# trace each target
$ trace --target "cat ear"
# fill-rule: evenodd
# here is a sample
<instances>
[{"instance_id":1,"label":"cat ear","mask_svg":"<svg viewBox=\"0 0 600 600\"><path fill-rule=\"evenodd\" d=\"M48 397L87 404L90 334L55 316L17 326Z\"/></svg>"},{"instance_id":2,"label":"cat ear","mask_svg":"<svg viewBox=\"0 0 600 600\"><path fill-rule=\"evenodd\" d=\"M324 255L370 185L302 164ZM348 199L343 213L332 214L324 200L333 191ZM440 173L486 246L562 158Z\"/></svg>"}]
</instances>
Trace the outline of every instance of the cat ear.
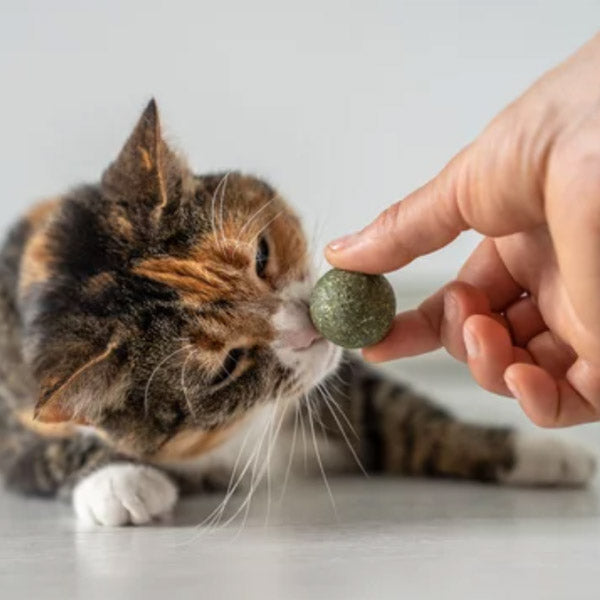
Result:
<instances>
[{"instance_id":1,"label":"cat ear","mask_svg":"<svg viewBox=\"0 0 600 600\"><path fill-rule=\"evenodd\" d=\"M118 345L111 342L103 352L93 357L67 374L46 376L42 378L39 398L34 409L34 419L44 423L52 423L71 422L79 424L87 424L98 414L101 400L104 404L109 397L110 381L114 382L115 377L109 359Z\"/></svg>"},{"instance_id":2,"label":"cat ear","mask_svg":"<svg viewBox=\"0 0 600 600\"><path fill-rule=\"evenodd\" d=\"M142 203L159 215L168 204L176 201L180 193L185 167L182 162L170 149L162 137L159 117L156 103L153 98L147 106L130 136L117 158L102 175L101 185L106 195L112 199L124 201L133 205Z\"/></svg>"}]
</instances>

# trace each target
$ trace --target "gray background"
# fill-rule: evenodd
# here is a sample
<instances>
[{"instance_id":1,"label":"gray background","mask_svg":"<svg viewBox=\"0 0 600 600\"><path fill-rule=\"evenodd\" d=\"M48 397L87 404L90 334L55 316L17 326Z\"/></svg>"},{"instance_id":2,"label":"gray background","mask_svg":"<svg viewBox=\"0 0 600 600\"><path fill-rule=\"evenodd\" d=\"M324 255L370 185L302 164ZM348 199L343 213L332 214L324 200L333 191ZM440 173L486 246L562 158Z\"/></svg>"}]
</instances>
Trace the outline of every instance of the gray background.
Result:
<instances>
[{"instance_id":1,"label":"gray background","mask_svg":"<svg viewBox=\"0 0 600 600\"><path fill-rule=\"evenodd\" d=\"M523 2L497 1L478 2L320 1L284 2L280 0L160 2L0 1L0 162L2 169L0 227L4 228L30 202L81 181L94 180L115 154L150 96L158 98L169 139L186 154L196 170L242 168L270 179L299 209L311 234L316 232L318 252L327 239L362 226L384 207L427 180L497 112L546 69L558 62L592 35L600 20L599 1ZM424 292L451 276L476 240L467 234L446 251L421 260L395 277L406 293Z\"/></svg>"}]
</instances>

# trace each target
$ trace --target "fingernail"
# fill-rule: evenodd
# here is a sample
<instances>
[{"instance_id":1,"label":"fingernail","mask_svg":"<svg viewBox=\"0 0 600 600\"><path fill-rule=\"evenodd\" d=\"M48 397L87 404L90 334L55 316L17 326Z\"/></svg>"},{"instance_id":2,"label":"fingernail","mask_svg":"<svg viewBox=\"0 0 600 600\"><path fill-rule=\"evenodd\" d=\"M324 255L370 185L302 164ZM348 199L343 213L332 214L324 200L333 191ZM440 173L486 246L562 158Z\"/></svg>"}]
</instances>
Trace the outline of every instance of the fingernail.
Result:
<instances>
[{"instance_id":1,"label":"fingernail","mask_svg":"<svg viewBox=\"0 0 600 600\"><path fill-rule=\"evenodd\" d=\"M513 396L517 399L519 398L519 390L516 384L512 378L507 374L504 375L504 380L507 387Z\"/></svg>"},{"instance_id":2,"label":"fingernail","mask_svg":"<svg viewBox=\"0 0 600 600\"><path fill-rule=\"evenodd\" d=\"M328 248L333 251L337 251L344 250L352 246L357 242L360 237L358 233L354 233L344 236L333 241L328 244Z\"/></svg>"},{"instance_id":3,"label":"fingernail","mask_svg":"<svg viewBox=\"0 0 600 600\"><path fill-rule=\"evenodd\" d=\"M463 329L463 337L468 356L472 359L476 358L479 354L479 343L475 335L471 332L466 325Z\"/></svg>"},{"instance_id":4,"label":"fingernail","mask_svg":"<svg viewBox=\"0 0 600 600\"><path fill-rule=\"evenodd\" d=\"M447 321L454 321L458 316L458 304L455 297L450 293L446 293L444 296L444 315Z\"/></svg>"}]
</instances>

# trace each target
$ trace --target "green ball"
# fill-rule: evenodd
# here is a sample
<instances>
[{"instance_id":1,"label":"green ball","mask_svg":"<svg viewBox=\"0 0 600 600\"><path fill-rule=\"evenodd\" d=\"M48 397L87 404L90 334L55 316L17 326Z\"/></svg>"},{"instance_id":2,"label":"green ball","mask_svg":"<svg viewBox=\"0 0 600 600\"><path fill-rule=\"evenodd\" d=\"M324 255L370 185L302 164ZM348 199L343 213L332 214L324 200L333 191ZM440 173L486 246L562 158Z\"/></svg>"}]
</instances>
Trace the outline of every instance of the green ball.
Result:
<instances>
[{"instance_id":1,"label":"green ball","mask_svg":"<svg viewBox=\"0 0 600 600\"><path fill-rule=\"evenodd\" d=\"M396 305L393 289L388 280L380 275L372 275L336 269L332 269L320 278L313 289L310 300L310 314L314 325L325 338L340 346L347 348L359 348L375 344L385 337L389 331L396 311Z\"/></svg>"}]
</instances>

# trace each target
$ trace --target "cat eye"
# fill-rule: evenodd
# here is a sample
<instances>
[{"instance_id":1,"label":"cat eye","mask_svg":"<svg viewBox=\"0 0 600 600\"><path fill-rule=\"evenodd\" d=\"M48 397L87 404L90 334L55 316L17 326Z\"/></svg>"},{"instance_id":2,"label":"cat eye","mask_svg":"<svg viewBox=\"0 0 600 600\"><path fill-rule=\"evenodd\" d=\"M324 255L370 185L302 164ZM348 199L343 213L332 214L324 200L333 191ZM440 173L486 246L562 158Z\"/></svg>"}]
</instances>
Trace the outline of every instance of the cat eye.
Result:
<instances>
[{"instance_id":1,"label":"cat eye","mask_svg":"<svg viewBox=\"0 0 600 600\"><path fill-rule=\"evenodd\" d=\"M246 353L245 349L241 348L235 348L230 350L224 360L221 368L211 382L212 387L218 385L224 382L234 374L240 362L244 357Z\"/></svg>"},{"instance_id":2,"label":"cat eye","mask_svg":"<svg viewBox=\"0 0 600 600\"><path fill-rule=\"evenodd\" d=\"M265 273L268 263L270 252L269 246L267 241L265 237L261 236L258 244L255 258L255 262L256 274L261 278L265 278Z\"/></svg>"}]
</instances>

